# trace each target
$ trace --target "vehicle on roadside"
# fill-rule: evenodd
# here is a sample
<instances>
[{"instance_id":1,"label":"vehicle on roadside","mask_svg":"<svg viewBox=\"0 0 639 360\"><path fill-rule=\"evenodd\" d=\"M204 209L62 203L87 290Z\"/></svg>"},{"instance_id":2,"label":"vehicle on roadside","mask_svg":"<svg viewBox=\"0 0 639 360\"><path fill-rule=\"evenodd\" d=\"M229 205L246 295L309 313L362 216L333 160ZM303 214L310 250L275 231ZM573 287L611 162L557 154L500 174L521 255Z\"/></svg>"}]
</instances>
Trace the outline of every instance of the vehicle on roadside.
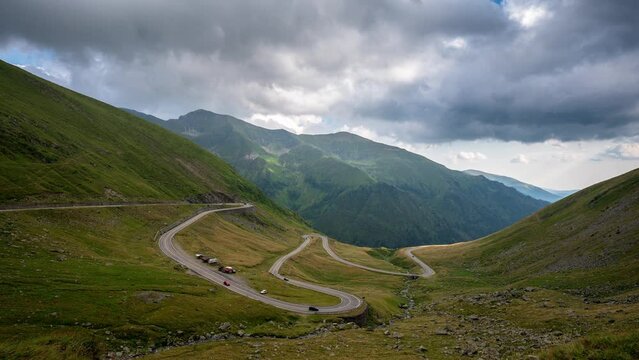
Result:
<instances>
[{"instance_id":1,"label":"vehicle on roadside","mask_svg":"<svg viewBox=\"0 0 639 360\"><path fill-rule=\"evenodd\" d=\"M285 277L282 279L285 281L289 281L289 279Z\"/></svg>"},{"instance_id":2,"label":"vehicle on roadside","mask_svg":"<svg viewBox=\"0 0 639 360\"><path fill-rule=\"evenodd\" d=\"M206 263L211 264L216 264L218 263L218 259L216 258L212 258L202 254L196 252L195 257Z\"/></svg>"},{"instance_id":3,"label":"vehicle on roadside","mask_svg":"<svg viewBox=\"0 0 639 360\"><path fill-rule=\"evenodd\" d=\"M237 272L233 267L229 266L221 266L217 269L221 272L228 274L233 274Z\"/></svg>"},{"instance_id":4,"label":"vehicle on roadside","mask_svg":"<svg viewBox=\"0 0 639 360\"><path fill-rule=\"evenodd\" d=\"M313 306L309 306L309 311L313 311L316 312L320 310L318 308Z\"/></svg>"},{"instance_id":5,"label":"vehicle on roadside","mask_svg":"<svg viewBox=\"0 0 639 360\"><path fill-rule=\"evenodd\" d=\"M265 289L264 289L260 291L260 294L267 294L267 290Z\"/></svg>"},{"instance_id":6,"label":"vehicle on roadside","mask_svg":"<svg viewBox=\"0 0 639 360\"><path fill-rule=\"evenodd\" d=\"M224 281L223 284L226 286L230 286L230 283L228 281Z\"/></svg>"}]
</instances>

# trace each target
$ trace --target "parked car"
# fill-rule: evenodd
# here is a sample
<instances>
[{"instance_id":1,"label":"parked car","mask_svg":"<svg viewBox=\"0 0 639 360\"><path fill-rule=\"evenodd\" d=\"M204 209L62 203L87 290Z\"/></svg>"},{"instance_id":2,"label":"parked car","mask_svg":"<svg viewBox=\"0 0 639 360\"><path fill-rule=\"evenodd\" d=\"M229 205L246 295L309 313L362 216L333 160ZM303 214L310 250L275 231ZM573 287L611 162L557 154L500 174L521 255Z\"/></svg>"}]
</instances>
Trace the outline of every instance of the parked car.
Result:
<instances>
[{"instance_id":1,"label":"parked car","mask_svg":"<svg viewBox=\"0 0 639 360\"><path fill-rule=\"evenodd\" d=\"M195 256L198 260L199 259L204 262L210 264L216 264L218 263L218 259L216 258L209 257L203 254L197 253L196 252Z\"/></svg>"},{"instance_id":2,"label":"parked car","mask_svg":"<svg viewBox=\"0 0 639 360\"><path fill-rule=\"evenodd\" d=\"M226 286L230 286L230 283L228 281L224 281L223 284Z\"/></svg>"},{"instance_id":3,"label":"parked car","mask_svg":"<svg viewBox=\"0 0 639 360\"><path fill-rule=\"evenodd\" d=\"M319 309L313 306L309 306L309 311L313 311L315 312L319 311Z\"/></svg>"},{"instance_id":4,"label":"parked car","mask_svg":"<svg viewBox=\"0 0 639 360\"><path fill-rule=\"evenodd\" d=\"M233 267L227 266L221 266L217 269L220 271L224 273L231 274L236 273L236 271Z\"/></svg>"},{"instance_id":5,"label":"parked car","mask_svg":"<svg viewBox=\"0 0 639 360\"><path fill-rule=\"evenodd\" d=\"M285 277L282 279L285 281L289 281L289 279Z\"/></svg>"},{"instance_id":6,"label":"parked car","mask_svg":"<svg viewBox=\"0 0 639 360\"><path fill-rule=\"evenodd\" d=\"M267 290L265 289L264 289L260 291L260 294L267 294Z\"/></svg>"}]
</instances>

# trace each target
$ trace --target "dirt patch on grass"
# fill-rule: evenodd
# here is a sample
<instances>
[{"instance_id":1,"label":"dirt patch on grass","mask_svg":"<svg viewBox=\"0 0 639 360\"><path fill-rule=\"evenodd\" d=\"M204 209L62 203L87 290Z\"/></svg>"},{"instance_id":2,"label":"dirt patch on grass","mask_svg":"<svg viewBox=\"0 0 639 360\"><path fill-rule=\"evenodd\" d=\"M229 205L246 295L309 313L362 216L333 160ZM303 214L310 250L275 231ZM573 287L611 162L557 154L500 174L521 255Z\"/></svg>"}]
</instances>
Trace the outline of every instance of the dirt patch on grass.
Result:
<instances>
[{"instance_id":1,"label":"dirt patch on grass","mask_svg":"<svg viewBox=\"0 0 639 360\"><path fill-rule=\"evenodd\" d=\"M162 302L162 301L167 298L172 296L171 295L166 293L151 291L143 291L145 292L140 292L136 294L136 297L140 300L147 304L158 304Z\"/></svg>"}]
</instances>

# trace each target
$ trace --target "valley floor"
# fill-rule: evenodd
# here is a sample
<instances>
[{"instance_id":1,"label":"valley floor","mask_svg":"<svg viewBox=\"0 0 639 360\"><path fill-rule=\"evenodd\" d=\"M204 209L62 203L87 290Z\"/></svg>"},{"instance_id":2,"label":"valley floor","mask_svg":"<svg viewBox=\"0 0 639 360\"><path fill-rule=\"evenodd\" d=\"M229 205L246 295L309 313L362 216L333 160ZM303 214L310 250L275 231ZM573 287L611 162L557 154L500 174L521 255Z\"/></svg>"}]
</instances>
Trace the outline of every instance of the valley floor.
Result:
<instances>
[{"instance_id":1,"label":"valley floor","mask_svg":"<svg viewBox=\"0 0 639 360\"><path fill-rule=\"evenodd\" d=\"M365 299L369 306L365 318L343 318L333 315L302 315L289 313L240 296L192 275L164 256L153 239L158 229L192 214L198 207L190 205L159 205L151 207L53 210L0 214L0 240L5 250L0 255L0 301L7 311L0 315L0 358L124 358L152 353L148 358L213 358L221 356L228 359L329 358L426 358L433 359L476 358L489 359L537 357L551 359L638 358L637 337L639 330L639 290L633 287L607 294L590 295L527 279L510 280L479 272L460 259L459 252L474 244L424 247L413 252L437 271L433 278L411 278L377 273L340 263L326 253L320 241L315 241L281 268L286 276L343 290ZM266 273L274 260L296 248L309 228L286 222L274 214L260 209L254 214L209 215L175 237L187 251L214 254L225 263L233 264L244 279L255 288L269 288L270 295L293 302L331 303L331 297L286 285ZM347 261L392 272L416 271L415 266L402 251L356 247L330 241L332 250Z\"/></svg>"},{"instance_id":2,"label":"valley floor","mask_svg":"<svg viewBox=\"0 0 639 360\"><path fill-rule=\"evenodd\" d=\"M491 359L635 359L639 354L639 291L633 290L602 298L586 298L582 295L525 284L498 284L494 281L454 267L442 267L442 274L431 279L407 280L404 285L407 309L378 324L373 322L360 326L339 322L322 324L314 335L297 339L257 338L241 338L206 343L164 351L149 357L153 359L186 358L210 358L220 354L231 359L328 358L361 359L405 358L452 359L462 358ZM438 253L451 247L433 246L420 250L419 254Z\"/></svg>"}]
</instances>

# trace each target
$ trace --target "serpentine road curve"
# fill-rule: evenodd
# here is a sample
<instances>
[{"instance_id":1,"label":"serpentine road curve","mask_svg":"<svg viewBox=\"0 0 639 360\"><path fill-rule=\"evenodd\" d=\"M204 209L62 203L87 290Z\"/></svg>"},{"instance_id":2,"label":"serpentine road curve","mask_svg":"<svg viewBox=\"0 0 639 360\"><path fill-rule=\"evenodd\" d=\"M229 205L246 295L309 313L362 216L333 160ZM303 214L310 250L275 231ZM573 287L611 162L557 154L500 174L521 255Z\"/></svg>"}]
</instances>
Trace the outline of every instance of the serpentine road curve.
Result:
<instances>
[{"instance_id":1,"label":"serpentine road curve","mask_svg":"<svg viewBox=\"0 0 639 360\"><path fill-rule=\"evenodd\" d=\"M380 273L404 276L419 276L428 277L435 273L430 267L418 259L410 252L412 248L407 251L409 255L423 270L422 274L401 273L377 269L357 264L341 258L331 249L327 237L322 235L314 234L303 236L304 240L301 245L289 253L279 258L268 271L274 276L295 286L334 296L340 299L340 304L329 306L315 306L318 311L309 311L310 304L296 304L269 297L242 283L234 280L232 275L222 273L195 258L192 254L188 254L176 244L173 241L174 236L180 231L194 223L210 213L242 210L252 208L252 204L241 204L240 206L204 211L188 219L161 235L159 239L159 246L163 253L177 262L185 266L198 275L208 280L249 298L289 311L307 314L311 313L334 314L349 312L358 308L363 305L362 299L346 292L298 280L285 278L279 271L286 261L298 254L308 246L314 236L322 239L324 249L334 259L344 264ZM224 286L226 280L231 286Z\"/></svg>"},{"instance_id":2,"label":"serpentine road curve","mask_svg":"<svg viewBox=\"0 0 639 360\"><path fill-rule=\"evenodd\" d=\"M414 261L422 270L422 274L405 273L383 270L357 264L339 257L331 248L327 237L323 235L313 234L313 236L317 236L321 238L324 250L333 258L343 264L355 267L374 272L392 275L415 277L429 277L435 274L433 269L412 254L412 251L420 247L407 248L406 252L410 259Z\"/></svg>"},{"instance_id":3,"label":"serpentine road curve","mask_svg":"<svg viewBox=\"0 0 639 360\"><path fill-rule=\"evenodd\" d=\"M251 204L242 204L241 206L203 211L179 224L161 235L159 239L159 245L162 252L170 258L186 267L201 277L246 297L289 311L306 314L316 313L329 314L345 313L359 308L364 303L361 299L349 293L297 280L290 279L286 281L292 285L320 292L340 298L340 304L329 306L315 306L319 311L310 311L309 307L313 304L296 304L269 297L246 285L239 281L235 281L232 275L222 273L208 265L203 263L192 255L187 253L178 245L173 242L173 238L177 233L211 213L235 211L252 208ZM290 253L277 260L269 272L284 281L284 277L279 274L279 269L287 260L300 252L310 243L311 239L307 237L301 245ZM228 280L229 286L223 284Z\"/></svg>"},{"instance_id":4,"label":"serpentine road curve","mask_svg":"<svg viewBox=\"0 0 639 360\"><path fill-rule=\"evenodd\" d=\"M412 253L413 251L431 245L426 245L422 246L418 246L406 248L404 250L408 257L419 266L422 268L422 277L429 277L434 275L435 271L429 266L416 256Z\"/></svg>"},{"instance_id":5,"label":"serpentine road curve","mask_svg":"<svg viewBox=\"0 0 639 360\"><path fill-rule=\"evenodd\" d=\"M435 273L429 266L413 255L412 251L420 247L406 248L406 254L423 269L421 274L402 273L378 269L354 263L338 256L331 248L327 237L319 234L303 235L304 242L296 249L278 259L272 266L269 271L274 276L295 286L331 295L340 299L340 304L329 306L314 306L319 311L310 311L309 307L313 304L296 304L269 297L246 285L239 281L235 281L233 275L222 273L195 258L192 254L188 254L177 244L172 241L177 233L196 222L208 214L218 212L226 212L250 209L253 205L245 203L222 203L209 205L232 206L234 207L213 209L202 211L178 224L160 235L158 242L161 250L166 256L183 265L196 274L203 278L244 296L288 311L305 314L312 314L316 313L329 314L345 313L356 309L363 305L362 299L349 293L314 284L292 279L285 278L279 272L285 262L305 249L310 243L313 237L320 237L326 252L335 260L346 265L360 268L366 270L390 275L430 277ZM178 205L183 203L125 203L121 204L76 204L29 206L8 208L1 208L0 212L8 212L38 210L47 210L141 206ZM231 286L224 286L225 281L229 282Z\"/></svg>"}]
</instances>

